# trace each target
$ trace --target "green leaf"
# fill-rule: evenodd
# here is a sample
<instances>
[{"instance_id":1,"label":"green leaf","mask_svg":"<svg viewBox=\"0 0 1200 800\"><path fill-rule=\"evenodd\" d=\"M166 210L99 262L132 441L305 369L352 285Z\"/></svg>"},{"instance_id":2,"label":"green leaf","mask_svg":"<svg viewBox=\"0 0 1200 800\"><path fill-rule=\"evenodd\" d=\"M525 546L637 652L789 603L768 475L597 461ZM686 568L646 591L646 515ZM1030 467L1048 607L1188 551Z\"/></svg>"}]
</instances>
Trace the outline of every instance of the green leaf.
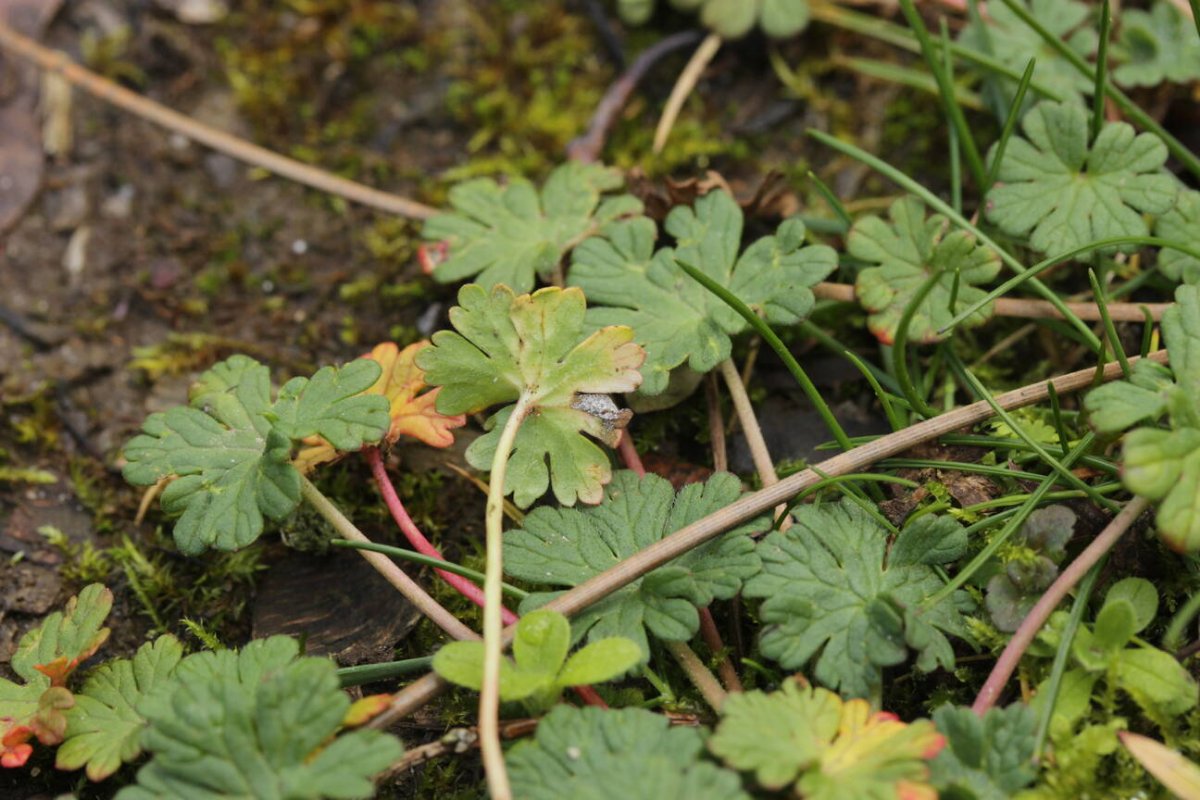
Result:
<instances>
[{"instance_id":1,"label":"green leaf","mask_svg":"<svg viewBox=\"0 0 1200 800\"><path fill-rule=\"evenodd\" d=\"M849 254L872 265L860 271L856 283L856 294L863 307L869 311L868 326L881 341L890 344L894 338L900 319L923 285L935 275L940 276L916 309L909 328L912 342L929 343L942 339L937 332L963 310L984 297L985 293L975 285L994 279L1000 268L1000 261L996 253L978 243L973 235L963 230L950 230L948 220L938 213L926 218L924 205L917 197L907 196L894 202L889 209L890 223L872 215L858 220L850 231L847 247ZM991 316L993 306L989 303L964 321L969 325L979 325Z\"/></svg>"},{"instance_id":2,"label":"green leaf","mask_svg":"<svg viewBox=\"0 0 1200 800\"><path fill-rule=\"evenodd\" d=\"M372 386L380 376L381 368L378 362L368 358L360 358L338 369L327 366L320 369L309 379L300 376L290 380L279 390L279 397L272 410L275 428L290 439L295 440L318 435L341 451L353 451L381 438L381 428L385 433L391 425L390 409L377 401L358 396Z\"/></svg>"},{"instance_id":3,"label":"green leaf","mask_svg":"<svg viewBox=\"0 0 1200 800\"><path fill-rule=\"evenodd\" d=\"M929 779L927 760L942 748L944 741L927 719L907 725L888 712L872 712L864 699L844 701L835 694L822 688L801 687L794 681L787 681L778 692L768 694L758 691L730 694L723 708L721 721L708 747L728 764L740 770L754 770L759 784L774 791L796 782L796 795L813 800L834 800L845 797L866 798L903 797L906 790L917 796L918 787Z\"/></svg>"},{"instance_id":4,"label":"green leaf","mask_svg":"<svg viewBox=\"0 0 1200 800\"><path fill-rule=\"evenodd\" d=\"M1004 800L1031 783L1037 773L1032 764L1037 717L1029 707L1018 703L1004 709L990 708L982 719L969 708L943 705L934 712L933 719L939 731L946 736L948 744L932 762L934 783L945 796L977 800Z\"/></svg>"},{"instance_id":5,"label":"green leaf","mask_svg":"<svg viewBox=\"0 0 1200 800\"><path fill-rule=\"evenodd\" d=\"M571 636L570 626L565 616L558 612L547 610L535 610L525 615L518 621L513 643L514 659L502 658L500 677L500 698L505 701L531 701L536 711L557 701L563 689L572 686L604 682L619 677L643 660L641 650L629 639L615 638L598 640L567 659ZM447 644L438 651L433 660L434 670L448 681L477 691L481 688L484 658L482 641L461 641Z\"/></svg>"},{"instance_id":6,"label":"green leaf","mask_svg":"<svg viewBox=\"0 0 1200 800\"><path fill-rule=\"evenodd\" d=\"M1139 495L1159 502L1156 518L1158 530L1168 545L1178 550L1191 552L1200 549L1200 429L1186 428L1174 431L1140 428L1126 435L1123 447L1123 482L1127 488Z\"/></svg>"},{"instance_id":7,"label":"green leaf","mask_svg":"<svg viewBox=\"0 0 1200 800\"><path fill-rule=\"evenodd\" d=\"M446 240L450 246L450 257L435 268L433 274L438 281L447 283L473 278L487 290L500 283L525 293L534 287L535 274L548 279L569 249L588 237L603 233L607 225L622 217L642 213L642 203L629 194L603 196L622 187L624 181L619 171L596 164L569 162L551 172L540 192L523 178L512 178L506 187L489 178L474 179L454 186L449 193L449 204L455 211L433 217L425 225L422 234L426 240Z\"/></svg>"},{"instance_id":8,"label":"green leaf","mask_svg":"<svg viewBox=\"0 0 1200 800\"><path fill-rule=\"evenodd\" d=\"M297 378L285 385L278 402L271 406L269 370L247 356L235 355L203 374L191 392L190 405L148 416L141 432L126 445L124 476L133 485L150 486L165 478L174 478L162 492L161 505L168 514L180 514L172 533L184 554L197 554L210 547L231 551L250 544L262 534L265 516L277 520L288 516L300 500L300 475L290 462L292 440L317 433L343 449L356 449L383 436L390 424L387 399L374 395L350 396L370 386L379 375L378 363L361 359L339 370L329 367L321 369L311 381Z\"/></svg>"},{"instance_id":9,"label":"green leaf","mask_svg":"<svg viewBox=\"0 0 1200 800\"><path fill-rule=\"evenodd\" d=\"M743 211L727 193L718 190L696 200L695 208L677 207L667 217L664 229L676 239L676 247L654 251L655 227L647 218L614 225L609 238L588 240L574 252L568 281L584 290L593 306L588 312L588 324L594 328L614 324L630 325L647 353L642 393L654 396L666 390L670 371L686 362L695 372L706 373L731 355L731 337L746 330L746 321L680 269L675 259L692 264L747 303L772 324L791 325L806 317L815 302L810 288L830 274L837 266L836 252L825 246L804 246L805 228L798 220L786 220L774 235L759 239L739 254L743 229Z\"/></svg>"},{"instance_id":10,"label":"green leaf","mask_svg":"<svg viewBox=\"0 0 1200 800\"><path fill-rule=\"evenodd\" d=\"M1117 686L1131 696L1142 707L1148 711L1172 717L1181 715L1196 706L1199 688L1196 681L1173 655L1151 647L1131 648L1121 651L1115 662L1115 679Z\"/></svg>"},{"instance_id":11,"label":"green leaf","mask_svg":"<svg viewBox=\"0 0 1200 800\"><path fill-rule=\"evenodd\" d=\"M1082 74L1066 59L1042 43L1040 36L1002 3L988 7L986 22L982 28L973 22L964 28L961 39L963 45L990 55L1002 62L1020 68L1032 59L1037 59L1032 80L1051 90L1062 100L1081 101L1083 95L1092 94L1094 82ZM1042 24L1085 59L1095 52L1099 38L1089 19L1090 13L1087 5L1077 0L1020 0L1021 4ZM986 79L995 98L992 105L1003 118L1015 95L1015 85L1006 78L995 78L988 72Z\"/></svg>"},{"instance_id":12,"label":"green leaf","mask_svg":"<svg viewBox=\"0 0 1200 800\"><path fill-rule=\"evenodd\" d=\"M1136 613L1132 604L1128 600L1118 599L1114 600L1110 599L1102 607L1095 620L1091 642L1092 647L1101 652L1112 651L1124 648L1136 632Z\"/></svg>"},{"instance_id":13,"label":"green leaf","mask_svg":"<svg viewBox=\"0 0 1200 800\"><path fill-rule=\"evenodd\" d=\"M1166 81L1185 83L1200 77L1200 43L1194 25L1170 2L1160 0L1148 11L1134 8L1122 9L1120 17L1120 35L1112 51L1126 62L1116 67L1112 72L1113 80L1125 86L1156 86Z\"/></svg>"},{"instance_id":14,"label":"green leaf","mask_svg":"<svg viewBox=\"0 0 1200 800\"><path fill-rule=\"evenodd\" d=\"M1165 213L1157 217L1155 224L1155 235L1160 238L1186 244L1193 244L1200 240L1200 192L1181 188L1175 205ZM1157 264L1162 273L1172 280L1192 284L1200 283L1200 259L1171 248L1164 248L1158 253Z\"/></svg>"},{"instance_id":15,"label":"green leaf","mask_svg":"<svg viewBox=\"0 0 1200 800\"><path fill-rule=\"evenodd\" d=\"M517 432L504 488L522 508L531 504L552 486L557 500L563 505L598 502L611 473L608 456L584 434L614 446L627 417L604 394L633 391L640 382L639 368L645 353L632 341L633 332L625 327L609 326L584 337L585 299L580 289L545 288L531 295L516 296L505 286L496 286L489 292L474 284L463 287L450 317L456 331L441 331L432 336L432 344L416 356L428 384L442 387L435 404L441 414L469 413L525 396L532 409ZM491 430L472 444L467 453L468 462L480 469L489 469L502 429L513 409L507 405L487 422Z\"/></svg>"},{"instance_id":16,"label":"green leaf","mask_svg":"<svg viewBox=\"0 0 1200 800\"><path fill-rule=\"evenodd\" d=\"M99 782L114 773L121 765L137 758L142 752L140 737L147 721L136 709L142 698L154 691L163 692L183 654L182 646L173 636L163 635L153 642L144 644L131 659L119 659L105 663L89 676L76 698L76 704L67 711L67 728L64 741L56 753L56 768L64 770L74 770L86 766L87 779Z\"/></svg>"},{"instance_id":17,"label":"green leaf","mask_svg":"<svg viewBox=\"0 0 1200 800\"><path fill-rule=\"evenodd\" d=\"M1084 404L1090 424L1100 433L1109 434L1122 431L1142 420L1154 421L1167 410L1169 394L1175 384L1170 369L1151 361L1141 360L1133 365L1129 381L1116 381L1094 389L1086 396Z\"/></svg>"},{"instance_id":18,"label":"green leaf","mask_svg":"<svg viewBox=\"0 0 1200 800\"><path fill-rule=\"evenodd\" d=\"M375 794L371 776L399 757L403 749L394 737L374 730L357 730L333 739L351 702L339 688L335 665L326 658L299 658L297 642L284 636L250 642L239 654L229 651L197 653L181 662L167 692L145 699L138 707L150 723L141 741L154 757L138 771L137 784L120 790L119 800L147 800L151 798L241 798L259 800L318 798L366 798Z\"/></svg>"},{"instance_id":19,"label":"green leaf","mask_svg":"<svg viewBox=\"0 0 1200 800\"><path fill-rule=\"evenodd\" d=\"M704 25L726 39L737 39L747 34L757 23L766 35L775 38L787 38L805 30L809 21L808 0L671 0L671 5L678 10L688 12L699 10ZM618 0L617 6L620 17L628 25L640 25L646 23L654 12L655 0Z\"/></svg>"},{"instance_id":20,"label":"green leaf","mask_svg":"<svg viewBox=\"0 0 1200 800\"><path fill-rule=\"evenodd\" d=\"M523 800L612 800L662 800L666 798L704 798L708 800L748 800L737 774L700 760L704 740L695 728L670 727L666 718L641 709L602 710L594 707L576 708L560 704L539 722L535 738L518 743L505 755L514 794Z\"/></svg>"},{"instance_id":21,"label":"green leaf","mask_svg":"<svg viewBox=\"0 0 1200 800\"><path fill-rule=\"evenodd\" d=\"M1130 577L1121 580L1112 585L1106 595L1106 605L1110 602L1123 601L1128 602L1134 614L1134 634L1143 631L1155 618L1158 608L1158 594L1152 582L1142 578Z\"/></svg>"},{"instance_id":22,"label":"green leaf","mask_svg":"<svg viewBox=\"0 0 1200 800\"><path fill-rule=\"evenodd\" d=\"M899 535L891 555L887 555L887 531L855 504L845 501L835 505L805 506L796 512L796 523L785 532L772 532L757 547L763 563L763 572L746 582L745 596L766 598L759 613L765 624L760 642L762 653L790 669L798 669L815 659L814 679L849 696L872 697L880 688L882 667L904 662L910 646L919 651L918 667L926 672L938 665L950 669L954 662L953 651L943 632L966 638L968 633L961 613L973 606L963 591L918 616L920 603L944 585L935 570L904 539L927 534L923 527L910 526ZM961 526L946 517L933 522L952 543L936 556L945 563L963 552L966 542Z\"/></svg>"},{"instance_id":23,"label":"green leaf","mask_svg":"<svg viewBox=\"0 0 1200 800\"><path fill-rule=\"evenodd\" d=\"M81 662L91 657L108 638L110 630L102 626L111 609L113 598L111 591L99 584L90 584L68 601L63 610L51 613L40 624L23 635L10 662L14 672L25 681L22 685L0 677L0 767L21 767L32 754L31 738L45 745L53 745L62 741L67 729L66 711L75 703L72 693L65 688L67 680Z\"/></svg>"},{"instance_id":24,"label":"green leaf","mask_svg":"<svg viewBox=\"0 0 1200 800\"><path fill-rule=\"evenodd\" d=\"M1012 136L997 174L998 183L989 194L987 217L1010 236L1029 236L1030 247L1045 254L1059 254L1105 238L1148 235L1148 226L1142 214L1167 212L1173 205L1179 188L1176 179L1162 169L1168 152L1161 140L1151 133L1138 134L1125 122L1105 123L1089 150L1087 113L1080 104L1043 102L1034 107L1021 121L1025 137Z\"/></svg>"},{"instance_id":25,"label":"green leaf","mask_svg":"<svg viewBox=\"0 0 1200 800\"><path fill-rule=\"evenodd\" d=\"M673 532L737 500L741 491L737 477L720 472L702 484L690 484L676 494L666 480L650 474L640 480L634 472L620 471L606 489L604 503L587 509L537 508L526 516L522 528L505 533L503 560L507 574L530 582L570 587L578 585ZM639 578L577 615L573 627L576 637L588 636L591 641L620 635L636 641L644 658L649 656L647 632L667 641L686 641L697 633L699 625L698 607L705 607L715 599L729 599L741 589L743 580L758 572L760 563L749 533L765 528L765 519L744 524ZM523 610L547 603L555 594L532 594L522 605Z\"/></svg>"}]
</instances>

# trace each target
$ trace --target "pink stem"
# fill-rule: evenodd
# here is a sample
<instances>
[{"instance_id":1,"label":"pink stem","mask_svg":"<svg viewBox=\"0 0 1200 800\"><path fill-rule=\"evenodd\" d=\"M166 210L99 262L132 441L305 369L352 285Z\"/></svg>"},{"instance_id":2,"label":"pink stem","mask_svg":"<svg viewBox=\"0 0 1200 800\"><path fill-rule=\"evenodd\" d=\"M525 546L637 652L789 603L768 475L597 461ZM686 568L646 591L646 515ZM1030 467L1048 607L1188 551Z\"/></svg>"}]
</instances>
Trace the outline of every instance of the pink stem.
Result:
<instances>
[{"instance_id":1,"label":"pink stem","mask_svg":"<svg viewBox=\"0 0 1200 800\"><path fill-rule=\"evenodd\" d=\"M432 545L420 531L407 513L389 477L378 447L366 447L363 452L378 488L393 518L413 547L419 552L430 557L445 560L438 549ZM435 568L436 572L453 587L482 609L485 595L479 587L461 576ZM608 708L604 700L590 686L578 686L573 689L587 705ZM511 625L518 620L518 616L502 606L501 613L505 625Z\"/></svg>"},{"instance_id":2,"label":"pink stem","mask_svg":"<svg viewBox=\"0 0 1200 800\"><path fill-rule=\"evenodd\" d=\"M724 644L710 609L707 607L699 609L700 619L700 630L703 641L714 654L721 653L724 649ZM723 684L728 692L742 692L743 688L739 677L728 655L723 655L717 666L719 675Z\"/></svg>"},{"instance_id":3,"label":"pink stem","mask_svg":"<svg viewBox=\"0 0 1200 800\"><path fill-rule=\"evenodd\" d=\"M410 518L389 477L378 447L367 447L363 452L378 488L391 515L409 542L417 552L430 557L445 560L438 549L425 537ZM484 593L479 587L464 577L436 568L438 575L473 603L482 608L484 604ZM505 608L501 608L502 617L506 626L518 621L517 615Z\"/></svg>"},{"instance_id":4,"label":"pink stem","mask_svg":"<svg viewBox=\"0 0 1200 800\"><path fill-rule=\"evenodd\" d=\"M627 468L636 472L639 477L645 477L646 471L638 453L627 430L621 430L620 439L618 445L618 450Z\"/></svg>"},{"instance_id":5,"label":"pink stem","mask_svg":"<svg viewBox=\"0 0 1200 800\"><path fill-rule=\"evenodd\" d=\"M1055 580L1026 616L998 659L975 701L971 709L981 717L995 704L1001 692L1018 665L1025 652L1052 613L1068 593L1103 556L1110 550L1148 505L1144 498L1134 497L1106 527Z\"/></svg>"}]
</instances>

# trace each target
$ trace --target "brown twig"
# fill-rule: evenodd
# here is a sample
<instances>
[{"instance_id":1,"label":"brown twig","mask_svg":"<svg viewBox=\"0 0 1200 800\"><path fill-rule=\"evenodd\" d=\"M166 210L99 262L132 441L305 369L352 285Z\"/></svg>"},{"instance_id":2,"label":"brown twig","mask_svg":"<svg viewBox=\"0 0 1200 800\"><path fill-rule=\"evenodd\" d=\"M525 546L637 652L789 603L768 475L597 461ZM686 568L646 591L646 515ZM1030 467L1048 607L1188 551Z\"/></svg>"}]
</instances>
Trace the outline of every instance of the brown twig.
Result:
<instances>
[{"instance_id":1,"label":"brown twig","mask_svg":"<svg viewBox=\"0 0 1200 800\"><path fill-rule=\"evenodd\" d=\"M994 307L997 316L1037 319L1063 319L1062 314L1048 301L1023 298L997 298ZM1142 308L1149 310L1154 321L1160 321L1163 312L1173 304L1169 303L1117 303L1106 304L1112 321L1142 323L1146 321ZM813 287L814 294L819 298L851 303L857 303L854 285L823 282ZM1083 302L1066 302L1064 306L1081 319L1087 321L1101 321L1099 308L1096 304Z\"/></svg>"},{"instance_id":2,"label":"brown twig","mask_svg":"<svg viewBox=\"0 0 1200 800\"><path fill-rule=\"evenodd\" d=\"M1149 505L1146 499L1135 496L1106 527L1054 581L1026 616L998 659L971 708L977 715L982 716L993 706L1027 649L1052 613L1072 589L1084 576L1115 544Z\"/></svg>"},{"instance_id":3,"label":"brown twig","mask_svg":"<svg viewBox=\"0 0 1200 800\"><path fill-rule=\"evenodd\" d=\"M860 471L880 460L908 450L917 445L989 419L995 413L988 401L978 401L869 442L781 480L776 484L753 493L677 531L559 596L545 607L572 616L662 565L706 542L723 532L763 513L824 479ZM1086 368L1046 381L1037 382L997 396L993 400L1000 407L1010 411L1046 400L1051 385L1060 396L1092 385L1097 376L1096 368ZM447 686L436 674L430 673L399 692L387 710L372 720L372 726L385 727L432 700ZM1101 383L1123 375L1120 363L1110 362L1100 372ZM1153 361L1167 363L1167 351L1159 350L1146 357ZM513 630L505 630L504 641L511 641ZM1129 358L1131 365L1140 359Z\"/></svg>"},{"instance_id":4,"label":"brown twig","mask_svg":"<svg viewBox=\"0 0 1200 800\"><path fill-rule=\"evenodd\" d=\"M715 56L723 40L717 33L710 33L701 43L681 73L667 101L655 132L652 151L657 154L662 151L675 121L684 103L705 69Z\"/></svg>"},{"instance_id":5,"label":"brown twig","mask_svg":"<svg viewBox=\"0 0 1200 800\"><path fill-rule=\"evenodd\" d=\"M168 129L236 159L313 188L358 203L411 219L426 219L438 213L436 208L352 181L284 156L181 114L135 93L92 72L70 60L65 54L52 50L0 23L0 48L31 62L46 72L60 75L68 82L94 96L134 115Z\"/></svg>"},{"instance_id":6,"label":"brown twig","mask_svg":"<svg viewBox=\"0 0 1200 800\"><path fill-rule=\"evenodd\" d=\"M704 378L710 439L713 456L713 469L719 472L728 470L727 448L724 421L720 406L719 393L715 375L710 373Z\"/></svg>"},{"instance_id":7,"label":"brown twig","mask_svg":"<svg viewBox=\"0 0 1200 800\"><path fill-rule=\"evenodd\" d=\"M686 31L663 38L640 54L637 58L608 89L597 106L586 132L569 143L566 152L568 159L589 163L597 161L603 148L608 132L616 120L619 113L638 84L654 65L670 52L694 43L701 37L698 31Z\"/></svg>"},{"instance_id":8,"label":"brown twig","mask_svg":"<svg viewBox=\"0 0 1200 800\"><path fill-rule=\"evenodd\" d=\"M717 670L723 684L728 692L743 692L743 686L731 660L725 650L725 646L710 609L706 607L699 610L701 636L707 647L720 659L717 665Z\"/></svg>"},{"instance_id":9,"label":"brown twig","mask_svg":"<svg viewBox=\"0 0 1200 800\"><path fill-rule=\"evenodd\" d=\"M741 376L730 359L726 359L720 363L718 368L730 394L757 472L764 487L775 485L778 481L774 465Z\"/></svg>"}]
</instances>

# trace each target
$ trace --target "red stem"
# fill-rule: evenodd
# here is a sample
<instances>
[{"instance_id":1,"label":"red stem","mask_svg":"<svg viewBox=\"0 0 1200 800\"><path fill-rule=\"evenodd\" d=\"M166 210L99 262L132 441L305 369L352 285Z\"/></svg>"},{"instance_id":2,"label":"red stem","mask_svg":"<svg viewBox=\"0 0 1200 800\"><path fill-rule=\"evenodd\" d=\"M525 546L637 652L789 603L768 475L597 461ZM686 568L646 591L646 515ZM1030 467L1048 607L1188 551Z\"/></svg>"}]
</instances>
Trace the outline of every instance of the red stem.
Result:
<instances>
[{"instance_id":1,"label":"red stem","mask_svg":"<svg viewBox=\"0 0 1200 800\"><path fill-rule=\"evenodd\" d=\"M421 532L410 518L389 477L378 447L367 447L363 452L378 488L392 517L408 541L418 553L445 561L440 552ZM481 608L484 606L484 593L479 587L464 577L436 568L437 574L469 600ZM517 621L517 615L503 607L501 613L505 625L509 625Z\"/></svg>"},{"instance_id":2,"label":"red stem","mask_svg":"<svg viewBox=\"0 0 1200 800\"><path fill-rule=\"evenodd\" d=\"M700 620L700 632L703 640L714 655L720 653L724 650L724 644L709 607L699 608ZM730 659L727 654L722 656L721 660L718 664L718 673L727 692L742 692L743 688L738 675Z\"/></svg>"},{"instance_id":3,"label":"red stem","mask_svg":"<svg viewBox=\"0 0 1200 800\"><path fill-rule=\"evenodd\" d=\"M370 468L376 484L393 518L411 545L422 554L445 561L438 549L425 537L410 518L391 481L377 447L367 447L362 451ZM464 577L435 568L436 572L453 587L482 609L484 603L484 596L482 590ZM589 686L572 687L585 704L608 709L607 703ZM502 606L501 613L505 625L510 625L518 621L518 616Z\"/></svg>"},{"instance_id":4,"label":"red stem","mask_svg":"<svg viewBox=\"0 0 1200 800\"><path fill-rule=\"evenodd\" d=\"M639 477L645 477L646 471L638 453L627 430L622 430L618 444L618 450L627 468L636 472Z\"/></svg>"}]
</instances>

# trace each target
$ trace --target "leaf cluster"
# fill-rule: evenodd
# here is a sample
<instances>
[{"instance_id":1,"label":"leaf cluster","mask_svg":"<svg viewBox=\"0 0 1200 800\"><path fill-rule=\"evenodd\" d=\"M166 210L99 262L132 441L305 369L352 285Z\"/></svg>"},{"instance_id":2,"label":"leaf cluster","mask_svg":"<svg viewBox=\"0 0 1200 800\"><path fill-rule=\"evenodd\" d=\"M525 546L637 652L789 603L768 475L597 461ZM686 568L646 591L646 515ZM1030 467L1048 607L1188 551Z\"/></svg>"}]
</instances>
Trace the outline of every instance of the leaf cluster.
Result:
<instances>
[{"instance_id":1,"label":"leaf cluster","mask_svg":"<svg viewBox=\"0 0 1200 800\"><path fill-rule=\"evenodd\" d=\"M768 36L775 38L787 38L805 30L809 21L808 0L670 0L670 5L677 10L688 12L699 12L703 25L727 39L741 38L757 25ZM617 8L622 20L629 24L638 25L646 23L655 10L656 0L618 0Z\"/></svg>"},{"instance_id":2,"label":"leaf cluster","mask_svg":"<svg viewBox=\"0 0 1200 800\"><path fill-rule=\"evenodd\" d=\"M1009 633L1014 632L1039 598L1059 574L1059 566L1065 554L1065 546L1071 537L1076 520L1074 512L1064 505L1054 505L1033 511L1010 540L1010 554L1004 563L1003 570L989 580L986 589L986 608L997 630Z\"/></svg>"}]
</instances>

